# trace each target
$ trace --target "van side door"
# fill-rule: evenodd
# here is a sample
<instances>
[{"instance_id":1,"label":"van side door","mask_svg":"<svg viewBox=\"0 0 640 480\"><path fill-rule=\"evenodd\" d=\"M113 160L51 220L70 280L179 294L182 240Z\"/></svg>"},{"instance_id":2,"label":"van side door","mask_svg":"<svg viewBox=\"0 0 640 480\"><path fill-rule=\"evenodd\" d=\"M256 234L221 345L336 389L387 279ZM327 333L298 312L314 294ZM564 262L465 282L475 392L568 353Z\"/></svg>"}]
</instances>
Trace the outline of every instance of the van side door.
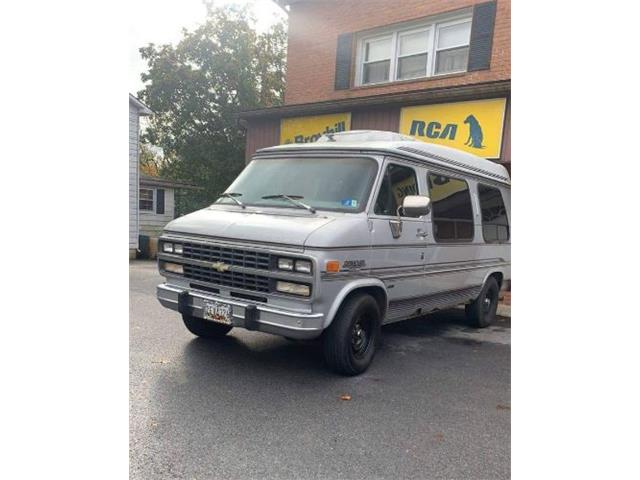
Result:
<instances>
[{"instance_id":1,"label":"van side door","mask_svg":"<svg viewBox=\"0 0 640 480\"><path fill-rule=\"evenodd\" d=\"M371 232L371 274L385 282L388 291L389 309L387 316L387 321L412 315L414 311L404 311L402 302L398 303L399 300L424 296L424 260L427 248L427 228L426 217L414 218L401 216L399 219L397 213L405 196L425 194L423 184L419 179L419 175L423 175L422 170L394 159L386 159L383 166L383 172L369 212L369 221ZM401 232L395 231L393 225L401 220ZM411 310L411 301L405 305Z\"/></svg>"},{"instance_id":2,"label":"van side door","mask_svg":"<svg viewBox=\"0 0 640 480\"><path fill-rule=\"evenodd\" d=\"M482 284L482 270L476 268L483 263L484 252L482 239L478 237L477 225L479 221L479 216L474 203L475 182L462 175L442 172L429 168L427 174L427 186L431 200L430 223L432 229L430 238L431 246L425 259L426 295L444 295L466 301L469 295L475 294L474 289Z\"/></svg>"}]
</instances>

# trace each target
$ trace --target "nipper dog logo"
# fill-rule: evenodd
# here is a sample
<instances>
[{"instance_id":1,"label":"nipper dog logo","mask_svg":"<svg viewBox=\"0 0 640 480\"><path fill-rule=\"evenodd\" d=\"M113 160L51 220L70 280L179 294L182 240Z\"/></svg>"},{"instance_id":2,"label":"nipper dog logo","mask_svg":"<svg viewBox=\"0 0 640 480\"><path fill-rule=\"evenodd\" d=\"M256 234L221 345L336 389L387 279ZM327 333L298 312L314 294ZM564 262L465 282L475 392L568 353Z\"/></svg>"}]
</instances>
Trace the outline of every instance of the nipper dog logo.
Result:
<instances>
[{"instance_id":1,"label":"nipper dog logo","mask_svg":"<svg viewBox=\"0 0 640 480\"><path fill-rule=\"evenodd\" d=\"M408 134L426 142L441 144L469 152L487 158L494 159L500 157L506 104L506 98L406 107L401 110L400 133Z\"/></svg>"},{"instance_id":2,"label":"nipper dog logo","mask_svg":"<svg viewBox=\"0 0 640 480\"><path fill-rule=\"evenodd\" d=\"M479 149L483 148L483 135L481 126L477 119L473 115L469 115L464 121L465 124L468 124L469 128L469 134L467 140L464 144Z\"/></svg>"}]
</instances>

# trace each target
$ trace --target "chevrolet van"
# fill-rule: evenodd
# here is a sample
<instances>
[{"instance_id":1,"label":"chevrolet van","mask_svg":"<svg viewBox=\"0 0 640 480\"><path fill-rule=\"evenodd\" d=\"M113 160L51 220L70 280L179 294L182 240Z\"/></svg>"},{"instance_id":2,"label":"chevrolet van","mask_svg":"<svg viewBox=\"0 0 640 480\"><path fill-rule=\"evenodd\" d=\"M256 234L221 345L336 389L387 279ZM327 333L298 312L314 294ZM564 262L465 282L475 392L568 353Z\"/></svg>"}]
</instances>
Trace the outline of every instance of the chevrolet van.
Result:
<instances>
[{"instance_id":1,"label":"chevrolet van","mask_svg":"<svg viewBox=\"0 0 640 480\"><path fill-rule=\"evenodd\" d=\"M298 339L321 338L326 365L340 374L355 375L364 372L372 362L382 332L380 326L463 304L470 324L486 328L495 318L500 289L510 281L510 179L505 167L472 154L389 132L352 131L326 135L311 144L291 144L259 150L243 171L213 205L169 222L159 240L159 271L167 280L156 288L161 305L179 312L188 331L200 337L220 338L236 327Z\"/></svg>"}]
</instances>

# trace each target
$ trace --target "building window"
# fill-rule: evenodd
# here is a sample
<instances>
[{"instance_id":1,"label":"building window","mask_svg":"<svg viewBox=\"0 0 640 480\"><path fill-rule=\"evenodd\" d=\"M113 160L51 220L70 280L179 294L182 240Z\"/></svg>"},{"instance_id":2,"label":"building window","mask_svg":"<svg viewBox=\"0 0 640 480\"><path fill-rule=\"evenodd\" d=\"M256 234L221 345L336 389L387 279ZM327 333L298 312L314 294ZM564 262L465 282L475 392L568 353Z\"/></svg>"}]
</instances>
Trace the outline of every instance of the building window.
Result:
<instances>
[{"instance_id":1,"label":"building window","mask_svg":"<svg viewBox=\"0 0 640 480\"><path fill-rule=\"evenodd\" d=\"M488 243L498 243L508 241L510 237L509 226L505 205L500 190L496 188L490 187L481 184L477 186L480 203L482 218L482 227L484 240Z\"/></svg>"},{"instance_id":2,"label":"building window","mask_svg":"<svg viewBox=\"0 0 640 480\"><path fill-rule=\"evenodd\" d=\"M389 81L389 77L391 58L391 52L392 36L376 38L365 41L364 46L363 73L363 83L377 83Z\"/></svg>"},{"instance_id":3,"label":"building window","mask_svg":"<svg viewBox=\"0 0 640 480\"><path fill-rule=\"evenodd\" d=\"M423 30L398 33L398 50L397 71L396 80L403 80L427 76L427 68L429 57L429 49L428 49L430 33L428 28Z\"/></svg>"},{"instance_id":4,"label":"building window","mask_svg":"<svg viewBox=\"0 0 640 480\"><path fill-rule=\"evenodd\" d=\"M428 174L427 180L432 204L432 217L434 233L434 238L438 241L468 241L473 239L474 229L473 212L469 188L466 181L436 174Z\"/></svg>"},{"instance_id":5,"label":"building window","mask_svg":"<svg viewBox=\"0 0 640 480\"><path fill-rule=\"evenodd\" d=\"M139 200L139 209L142 211L154 211L154 190L152 189L140 188L139 193L140 193Z\"/></svg>"},{"instance_id":6,"label":"building window","mask_svg":"<svg viewBox=\"0 0 640 480\"><path fill-rule=\"evenodd\" d=\"M471 13L452 19L416 23L391 30L386 29L361 37L358 43L358 71L356 78L356 85L365 85L429 77L435 75L463 72L467 70L471 25Z\"/></svg>"},{"instance_id":7,"label":"building window","mask_svg":"<svg viewBox=\"0 0 640 480\"><path fill-rule=\"evenodd\" d=\"M402 205L405 195L419 195L416 173L414 169L409 167L393 164L388 165L379 190L375 205L374 212L379 215L392 216L396 216L398 207Z\"/></svg>"},{"instance_id":8,"label":"building window","mask_svg":"<svg viewBox=\"0 0 640 480\"><path fill-rule=\"evenodd\" d=\"M469 50L469 43L471 28L471 20L453 24L439 25L437 29L435 74L443 74L459 72L463 72L467 69Z\"/></svg>"}]
</instances>

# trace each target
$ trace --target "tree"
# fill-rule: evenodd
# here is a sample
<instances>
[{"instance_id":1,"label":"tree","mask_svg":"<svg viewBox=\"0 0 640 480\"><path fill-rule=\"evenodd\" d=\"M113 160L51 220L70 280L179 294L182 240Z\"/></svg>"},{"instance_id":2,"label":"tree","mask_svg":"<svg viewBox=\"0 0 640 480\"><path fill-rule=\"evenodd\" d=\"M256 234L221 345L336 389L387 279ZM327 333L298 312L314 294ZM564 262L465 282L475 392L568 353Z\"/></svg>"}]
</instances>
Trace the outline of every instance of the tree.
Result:
<instances>
[{"instance_id":1,"label":"tree","mask_svg":"<svg viewBox=\"0 0 640 480\"><path fill-rule=\"evenodd\" d=\"M192 32L183 29L183 37L177 45L149 45L140 49L142 57L148 63L148 72L141 74L146 86L138 95L154 112L149 121L143 140L162 149L163 159L160 165L160 175L194 184L202 188L180 196L176 209L180 215L211 204L244 167L245 131L237 124L237 114L243 110L267 107L281 104L284 97L286 49L286 29L282 22L276 24L269 31L259 34L254 30L255 20L247 8L215 8L208 3L206 22Z\"/></svg>"},{"instance_id":2,"label":"tree","mask_svg":"<svg viewBox=\"0 0 640 480\"><path fill-rule=\"evenodd\" d=\"M139 157L140 171L146 175L155 176L159 176L161 161L156 154L149 145L140 142L139 147Z\"/></svg>"}]
</instances>

